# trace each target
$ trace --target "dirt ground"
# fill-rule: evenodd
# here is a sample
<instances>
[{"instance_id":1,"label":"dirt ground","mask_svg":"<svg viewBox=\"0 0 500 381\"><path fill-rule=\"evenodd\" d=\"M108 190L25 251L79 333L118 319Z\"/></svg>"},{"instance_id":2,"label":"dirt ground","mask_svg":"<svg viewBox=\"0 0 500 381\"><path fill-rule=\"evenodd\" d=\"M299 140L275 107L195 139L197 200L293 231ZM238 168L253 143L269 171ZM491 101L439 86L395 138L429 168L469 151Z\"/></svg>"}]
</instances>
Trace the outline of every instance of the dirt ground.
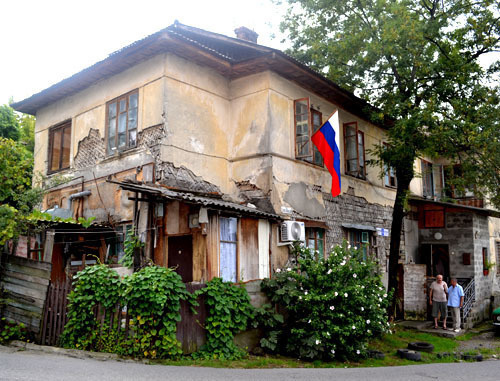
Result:
<instances>
[{"instance_id":1,"label":"dirt ground","mask_svg":"<svg viewBox=\"0 0 500 381\"><path fill-rule=\"evenodd\" d=\"M500 337L494 334L493 330L490 329L486 330L480 330L478 335L473 337L469 340L460 342L459 350L463 352L476 349L495 349L500 348ZM474 331L474 329L471 330Z\"/></svg>"}]
</instances>

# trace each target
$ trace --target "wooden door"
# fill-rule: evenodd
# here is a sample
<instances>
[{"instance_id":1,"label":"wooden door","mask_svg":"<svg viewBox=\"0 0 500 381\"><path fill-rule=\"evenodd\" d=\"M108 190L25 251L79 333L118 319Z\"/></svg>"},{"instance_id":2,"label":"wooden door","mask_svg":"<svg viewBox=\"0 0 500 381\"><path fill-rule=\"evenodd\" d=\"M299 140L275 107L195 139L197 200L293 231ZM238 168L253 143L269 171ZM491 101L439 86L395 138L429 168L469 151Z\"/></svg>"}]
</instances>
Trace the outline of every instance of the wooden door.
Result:
<instances>
[{"instance_id":1,"label":"wooden door","mask_svg":"<svg viewBox=\"0 0 500 381\"><path fill-rule=\"evenodd\" d=\"M175 268L175 270L182 278L183 282L187 283L193 281L193 252L192 235L184 235L180 236L172 236L168 237L168 267Z\"/></svg>"}]
</instances>

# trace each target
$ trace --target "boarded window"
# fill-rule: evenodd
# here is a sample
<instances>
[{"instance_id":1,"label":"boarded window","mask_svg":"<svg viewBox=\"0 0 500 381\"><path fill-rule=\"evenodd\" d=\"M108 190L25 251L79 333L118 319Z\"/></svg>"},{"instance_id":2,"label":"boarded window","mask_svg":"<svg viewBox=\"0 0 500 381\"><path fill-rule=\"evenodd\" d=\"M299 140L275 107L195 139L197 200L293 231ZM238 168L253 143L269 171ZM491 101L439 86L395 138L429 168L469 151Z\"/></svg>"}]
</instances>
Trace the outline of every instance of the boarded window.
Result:
<instances>
[{"instance_id":1,"label":"boarded window","mask_svg":"<svg viewBox=\"0 0 500 381\"><path fill-rule=\"evenodd\" d=\"M227 218L222 216L220 219L220 276L224 281L237 282L237 218L231 217Z\"/></svg>"},{"instance_id":2,"label":"boarded window","mask_svg":"<svg viewBox=\"0 0 500 381\"><path fill-rule=\"evenodd\" d=\"M294 100L295 137L296 149L296 158L305 161L321 166L323 166L323 160L321 155L318 150L311 141L312 136L323 124L321 112L310 108L309 99L307 98Z\"/></svg>"},{"instance_id":3,"label":"boarded window","mask_svg":"<svg viewBox=\"0 0 500 381\"><path fill-rule=\"evenodd\" d=\"M120 151L135 147L137 143L137 129L138 107L138 92L134 90L134 92L124 95L112 101L107 103L107 150L108 154L112 154L117 151Z\"/></svg>"},{"instance_id":4,"label":"boarded window","mask_svg":"<svg viewBox=\"0 0 500 381\"><path fill-rule=\"evenodd\" d=\"M357 122L344 123L344 141L346 174L360 178L365 178L365 160L364 137L363 132L358 130Z\"/></svg>"},{"instance_id":5,"label":"boarded window","mask_svg":"<svg viewBox=\"0 0 500 381\"><path fill-rule=\"evenodd\" d=\"M445 214L444 209L440 209L442 210L424 210L424 228L444 228L445 224Z\"/></svg>"},{"instance_id":6,"label":"boarded window","mask_svg":"<svg viewBox=\"0 0 500 381\"><path fill-rule=\"evenodd\" d=\"M240 222L241 224L241 236L239 244L239 280L244 281L259 279L259 220L252 218L241 218Z\"/></svg>"},{"instance_id":7,"label":"boarded window","mask_svg":"<svg viewBox=\"0 0 500 381\"><path fill-rule=\"evenodd\" d=\"M49 130L49 163L48 174L69 168L70 164L71 135L71 120Z\"/></svg>"}]
</instances>

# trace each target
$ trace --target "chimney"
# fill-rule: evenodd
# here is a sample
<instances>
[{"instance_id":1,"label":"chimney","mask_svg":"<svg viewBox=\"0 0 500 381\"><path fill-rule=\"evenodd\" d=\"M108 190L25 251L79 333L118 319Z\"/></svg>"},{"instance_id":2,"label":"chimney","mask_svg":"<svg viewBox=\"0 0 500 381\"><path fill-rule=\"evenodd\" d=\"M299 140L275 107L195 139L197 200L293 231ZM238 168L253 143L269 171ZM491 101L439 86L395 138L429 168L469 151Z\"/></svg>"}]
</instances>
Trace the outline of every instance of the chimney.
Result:
<instances>
[{"instance_id":1,"label":"chimney","mask_svg":"<svg viewBox=\"0 0 500 381\"><path fill-rule=\"evenodd\" d=\"M234 30L235 33L237 38L240 39L248 41L253 43L257 43L258 34L254 31L249 29L249 28L242 26Z\"/></svg>"}]
</instances>

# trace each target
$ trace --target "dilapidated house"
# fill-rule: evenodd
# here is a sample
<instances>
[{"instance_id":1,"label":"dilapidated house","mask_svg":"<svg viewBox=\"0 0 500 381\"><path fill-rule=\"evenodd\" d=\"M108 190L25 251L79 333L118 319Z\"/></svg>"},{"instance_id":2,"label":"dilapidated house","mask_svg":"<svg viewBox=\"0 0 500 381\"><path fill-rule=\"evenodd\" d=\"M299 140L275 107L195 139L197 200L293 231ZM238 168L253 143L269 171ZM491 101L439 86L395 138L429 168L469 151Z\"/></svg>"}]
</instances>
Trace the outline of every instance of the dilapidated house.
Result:
<instances>
[{"instance_id":1,"label":"dilapidated house","mask_svg":"<svg viewBox=\"0 0 500 381\"><path fill-rule=\"evenodd\" d=\"M205 282L216 276L229 280L249 281L266 277L289 260L289 242L280 230L283 221L297 221L299 236L323 256L331 246L346 240L378 259L382 273L386 275L391 219L396 185L394 173L389 169L366 166L370 148L385 143L387 126L372 124L369 117L370 105L282 52L257 44L257 33L243 27L236 30L237 38L233 38L177 23L111 54L107 58L43 91L13 105L16 110L36 116L35 170L51 177L62 176L68 180L51 189L44 201L44 208L54 214L77 217L97 217L98 224L108 227L115 237L103 236L90 240L80 233L70 239L67 232L57 232L52 256L54 277L63 276L72 263L80 265L85 252L92 250L105 261L115 264L123 252L123 236L133 227L145 243L145 259L162 266L175 267L186 282ZM491 252L498 239L489 233L499 228L491 211L475 206L444 204L433 198L424 198L430 189L436 192L443 177L436 176L431 185L420 185L425 178L414 180L412 210L405 226L401 258L401 283L421 282L422 290L402 295L410 301L424 299L426 278L434 276L433 250L438 250L437 243L448 243L448 276L470 277L479 275L481 245ZM336 109L339 113L341 153L342 193L333 199L330 194L331 178L309 138ZM472 236L466 246L453 248L457 241L449 236L461 218ZM455 266L466 253L476 265L462 270ZM446 226L440 225L441 241L434 232L440 213L445 216ZM415 272L412 265L425 264ZM84 244L85 250L74 249Z\"/></svg>"}]
</instances>

